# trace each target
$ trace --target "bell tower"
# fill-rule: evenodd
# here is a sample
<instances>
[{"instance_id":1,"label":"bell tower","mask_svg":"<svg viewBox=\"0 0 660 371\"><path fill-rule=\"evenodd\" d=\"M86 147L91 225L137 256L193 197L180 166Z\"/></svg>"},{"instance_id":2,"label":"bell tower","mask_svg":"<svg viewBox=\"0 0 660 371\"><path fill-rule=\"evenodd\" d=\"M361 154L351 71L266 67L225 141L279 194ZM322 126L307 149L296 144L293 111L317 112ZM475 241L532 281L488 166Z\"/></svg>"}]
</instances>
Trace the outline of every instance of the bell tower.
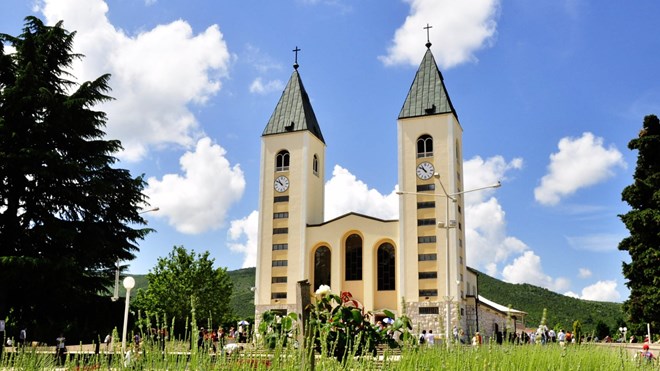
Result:
<instances>
[{"instance_id":1,"label":"bell tower","mask_svg":"<svg viewBox=\"0 0 660 371\"><path fill-rule=\"evenodd\" d=\"M280 99L261 136L261 161L257 261L255 302L257 319L266 310L294 311L295 307L296 282L310 276L308 263L304 258L309 255L306 249L306 226L323 222L324 204L325 152L326 146L320 128L298 70L297 56L300 49L296 47L294 70Z\"/></svg>"},{"instance_id":2,"label":"bell tower","mask_svg":"<svg viewBox=\"0 0 660 371\"><path fill-rule=\"evenodd\" d=\"M463 188L462 128L448 94L442 76L431 51L431 42L426 42L427 49L399 114L397 122L398 150L398 183L401 197L399 206L401 259L398 271L404 300L407 305L409 315L414 318L426 310L432 308L448 320L442 324L445 328L456 320L464 302L463 288L466 271L465 258L463 201L459 194Z\"/></svg>"}]
</instances>

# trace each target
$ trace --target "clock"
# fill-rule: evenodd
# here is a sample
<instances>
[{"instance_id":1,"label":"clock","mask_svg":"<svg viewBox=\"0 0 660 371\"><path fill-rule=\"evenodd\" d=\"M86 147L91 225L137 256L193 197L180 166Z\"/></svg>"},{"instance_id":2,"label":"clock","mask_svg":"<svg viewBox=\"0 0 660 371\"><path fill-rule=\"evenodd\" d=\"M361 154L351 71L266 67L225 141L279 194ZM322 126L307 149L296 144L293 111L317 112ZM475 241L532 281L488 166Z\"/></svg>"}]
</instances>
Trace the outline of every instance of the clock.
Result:
<instances>
[{"instance_id":1,"label":"clock","mask_svg":"<svg viewBox=\"0 0 660 371\"><path fill-rule=\"evenodd\" d=\"M416 173L419 178L423 180L427 180L431 178L434 174L434 167L431 163L427 162L422 162L417 166Z\"/></svg>"},{"instance_id":2,"label":"clock","mask_svg":"<svg viewBox=\"0 0 660 371\"><path fill-rule=\"evenodd\" d=\"M277 192L284 192L288 189L289 185L289 181L287 177L283 176L280 176L276 178L274 183L274 187Z\"/></svg>"}]
</instances>

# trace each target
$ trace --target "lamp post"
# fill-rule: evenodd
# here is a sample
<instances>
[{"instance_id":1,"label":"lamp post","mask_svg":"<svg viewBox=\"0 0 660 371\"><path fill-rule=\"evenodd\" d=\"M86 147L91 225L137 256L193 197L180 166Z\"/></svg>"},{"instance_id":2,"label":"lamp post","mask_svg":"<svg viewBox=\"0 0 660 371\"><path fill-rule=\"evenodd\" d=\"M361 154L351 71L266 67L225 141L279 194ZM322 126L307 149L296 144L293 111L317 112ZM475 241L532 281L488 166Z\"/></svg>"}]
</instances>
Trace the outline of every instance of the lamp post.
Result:
<instances>
[{"instance_id":1,"label":"lamp post","mask_svg":"<svg viewBox=\"0 0 660 371\"><path fill-rule=\"evenodd\" d=\"M622 342L626 343L627 342L626 337L627 329L628 331L627 327L619 327L619 331L623 334L623 339L624 341Z\"/></svg>"},{"instance_id":2,"label":"lamp post","mask_svg":"<svg viewBox=\"0 0 660 371\"><path fill-rule=\"evenodd\" d=\"M115 280L114 291L113 296L110 298L113 302L118 300L119 298L119 289L120 267L120 259L118 258L116 262ZM159 207L153 207L155 208L148 209L138 212L138 214L143 214L145 213L159 211Z\"/></svg>"},{"instance_id":3,"label":"lamp post","mask_svg":"<svg viewBox=\"0 0 660 371\"><path fill-rule=\"evenodd\" d=\"M130 293L131 289L135 287L135 282L134 277L128 276L123 279L123 285L126 290L126 295L124 316L122 338L122 354L126 354L126 340L127 330L128 316L130 300Z\"/></svg>"},{"instance_id":4,"label":"lamp post","mask_svg":"<svg viewBox=\"0 0 660 371\"><path fill-rule=\"evenodd\" d=\"M448 193L440 178L440 174L436 172L434 175L441 187L442 193L409 192L403 191L395 192L399 195L407 195L405 194L445 197L445 222L438 222L438 228L445 229L446 243L446 284L446 310L445 333L445 338L448 345L449 343L451 331L451 305L450 286L451 278L449 260L450 262L450 237L449 230L456 227L456 220L449 220L450 199L453 203L457 202L457 196L468 193L493 188L497 188L501 187L501 183L499 181L494 184L463 191L452 193ZM457 293L457 302L459 301L460 289Z\"/></svg>"}]
</instances>

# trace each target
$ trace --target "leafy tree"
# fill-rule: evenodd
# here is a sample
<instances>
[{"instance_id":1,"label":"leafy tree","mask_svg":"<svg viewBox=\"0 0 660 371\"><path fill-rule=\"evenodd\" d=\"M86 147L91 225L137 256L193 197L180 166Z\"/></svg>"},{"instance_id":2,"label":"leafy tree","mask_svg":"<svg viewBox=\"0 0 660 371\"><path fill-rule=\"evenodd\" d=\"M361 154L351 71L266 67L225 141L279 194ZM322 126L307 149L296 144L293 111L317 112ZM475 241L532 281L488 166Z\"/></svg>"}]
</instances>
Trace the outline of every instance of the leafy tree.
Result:
<instances>
[{"instance_id":1,"label":"leafy tree","mask_svg":"<svg viewBox=\"0 0 660 371\"><path fill-rule=\"evenodd\" d=\"M209 259L209 251L197 255L193 249L190 253L182 246L175 246L166 258L159 258L157 264L147 275L149 284L146 290L139 289L135 301L134 308L139 309L148 314L157 314L173 320L176 325L175 330L185 328L185 320L191 317L192 304L194 305L196 319L201 324L205 324L209 321L216 323L225 323L234 317L229 303L233 287L232 282L225 268L213 269L214 259Z\"/></svg>"},{"instance_id":2,"label":"leafy tree","mask_svg":"<svg viewBox=\"0 0 660 371\"><path fill-rule=\"evenodd\" d=\"M604 322L602 320L598 320L596 324L595 332L595 336L602 340L603 339L607 336L610 335L610 329L608 325Z\"/></svg>"},{"instance_id":3,"label":"leafy tree","mask_svg":"<svg viewBox=\"0 0 660 371\"><path fill-rule=\"evenodd\" d=\"M637 166L634 175L634 183L626 187L622 193L622 199L632 207L628 213L619 216L630 232L630 236L623 239L619 245L619 250L628 251L631 259L630 263L623 263L623 275L628 280L626 284L630 290L630 295L623 306L629 318L628 322L632 333L638 334L643 333L647 322L655 329L660 328L660 260L660 200L660 122L656 115L649 115L644 118L643 127L639 134L638 138L631 140L628 145L629 149L638 151Z\"/></svg>"},{"instance_id":4,"label":"leafy tree","mask_svg":"<svg viewBox=\"0 0 660 371\"><path fill-rule=\"evenodd\" d=\"M32 336L71 328L71 318L81 321L80 312L91 309L112 281L116 260L131 260L138 249L136 243L151 230L132 228L146 223L138 213L146 198L142 192L145 185L142 177L133 178L127 170L112 168L117 159L112 155L122 149L118 140L104 140L105 113L93 110L94 105L110 100L107 74L89 82L75 83L69 72L72 62L82 56L71 53L75 33L63 29L61 21L54 26L46 26L37 17L26 17L22 34L16 37L0 33L0 267L2 286L0 290L0 316L9 315L14 323L33 328ZM14 49L4 49L10 44Z\"/></svg>"}]
</instances>

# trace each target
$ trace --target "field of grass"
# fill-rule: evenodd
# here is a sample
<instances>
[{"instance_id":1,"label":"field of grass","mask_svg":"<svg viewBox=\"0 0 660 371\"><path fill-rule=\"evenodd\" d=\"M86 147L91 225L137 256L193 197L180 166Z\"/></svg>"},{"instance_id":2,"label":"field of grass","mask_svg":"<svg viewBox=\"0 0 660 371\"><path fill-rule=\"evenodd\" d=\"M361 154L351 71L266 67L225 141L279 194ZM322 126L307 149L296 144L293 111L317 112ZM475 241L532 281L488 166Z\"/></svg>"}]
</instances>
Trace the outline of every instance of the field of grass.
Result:
<instances>
[{"instance_id":1,"label":"field of grass","mask_svg":"<svg viewBox=\"0 0 660 371\"><path fill-rule=\"evenodd\" d=\"M554 344L546 346L525 345L521 346L484 345L477 348L462 346L409 347L393 354L386 350L375 357L347 358L345 365L330 357L315 356L315 370L342 370L346 369L375 370L385 369L390 370L555 370L633 370L658 369L658 364L636 359L629 351L622 348L601 347L593 345L572 345L564 348ZM145 346L138 355L132 355L129 366L134 369L165 370L300 370L302 352L294 347L268 351L247 345L241 353L230 356L193 349L191 354L181 343L169 342L163 354L157 344ZM66 370L123 369L125 360L118 356L112 357L112 353L95 355L76 355L72 347L64 364L58 366L54 356L29 350L14 353L4 352L0 361L0 370L40 370L61 367ZM115 352L120 353L116 347Z\"/></svg>"}]
</instances>

